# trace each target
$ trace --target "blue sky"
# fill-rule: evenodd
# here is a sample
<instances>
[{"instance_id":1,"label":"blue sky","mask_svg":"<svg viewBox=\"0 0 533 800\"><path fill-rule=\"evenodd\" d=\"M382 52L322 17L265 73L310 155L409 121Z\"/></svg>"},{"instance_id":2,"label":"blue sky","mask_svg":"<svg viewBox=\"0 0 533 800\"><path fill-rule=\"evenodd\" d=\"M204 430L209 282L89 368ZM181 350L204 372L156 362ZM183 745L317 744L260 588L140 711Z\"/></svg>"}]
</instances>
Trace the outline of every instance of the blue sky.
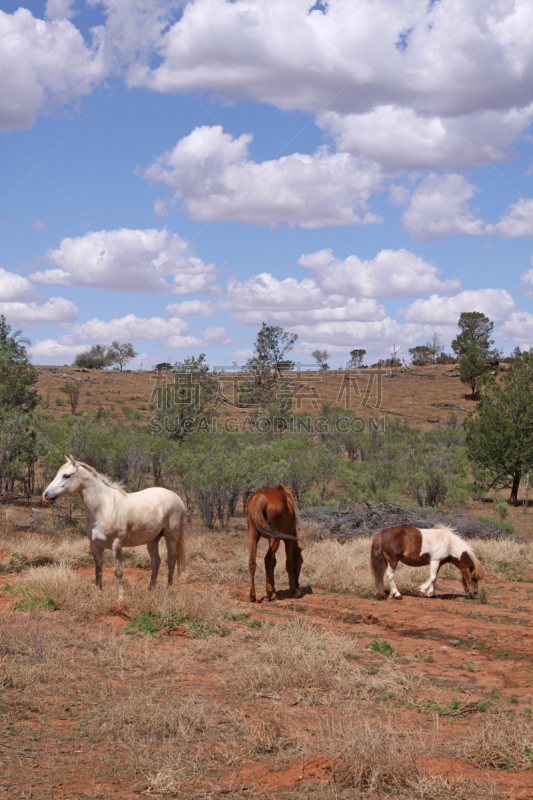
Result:
<instances>
[{"instance_id":1,"label":"blue sky","mask_svg":"<svg viewBox=\"0 0 533 800\"><path fill-rule=\"evenodd\" d=\"M528 131L533 114L533 10L527 2L380 0L332 0L314 9L310 0L159 0L51 1L22 6L0 1L0 312L31 339L34 363L70 364L76 353L115 339L133 342L143 366L203 352L214 365L246 360L263 320L299 334L294 356L305 362L316 347L329 350L331 367L340 366L354 347L365 347L371 359L387 356L394 342L404 351L437 332L448 348L461 311L481 310L495 322L495 341L505 351L533 345L533 169L533 152Z\"/></svg>"}]
</instances>

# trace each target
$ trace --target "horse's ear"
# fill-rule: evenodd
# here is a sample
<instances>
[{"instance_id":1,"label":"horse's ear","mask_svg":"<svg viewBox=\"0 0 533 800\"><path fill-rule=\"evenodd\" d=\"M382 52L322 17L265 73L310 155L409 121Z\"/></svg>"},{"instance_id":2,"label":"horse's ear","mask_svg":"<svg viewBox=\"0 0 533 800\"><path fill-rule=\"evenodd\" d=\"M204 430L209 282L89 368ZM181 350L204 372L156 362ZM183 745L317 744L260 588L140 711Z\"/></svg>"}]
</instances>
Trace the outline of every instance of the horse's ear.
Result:
<instances>
[{"instance_id":1,"label":"horse's ear","mask_svg":"<svg viewBox=\"0 0 533 800\"><path fill-rule=\"evenodd\" d=\"M70 458L69 456L65 455L66 462L69 463L71 459Z\"/></svg>"},{"instance_id":2,"label":"horse's ear","mask_svg":"<svg viewBox=\"0 0 533 800\"><path fill-rule=\"evenodd\" d=\"M74 467L78 468L79 465L78 465L76 461L72 455L70 455L69 458L69 460Z\"/></svg>"}]
</instances>

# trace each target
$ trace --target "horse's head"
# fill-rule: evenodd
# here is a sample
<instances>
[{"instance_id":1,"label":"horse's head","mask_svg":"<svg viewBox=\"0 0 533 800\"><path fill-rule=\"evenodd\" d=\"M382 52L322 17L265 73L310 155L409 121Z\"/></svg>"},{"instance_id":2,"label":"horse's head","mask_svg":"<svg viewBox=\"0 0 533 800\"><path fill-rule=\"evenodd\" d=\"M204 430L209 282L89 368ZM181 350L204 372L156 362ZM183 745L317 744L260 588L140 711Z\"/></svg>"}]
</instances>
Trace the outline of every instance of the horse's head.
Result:
<instances>
[{"instance_id":1,"label":"horse's head","mask_svg":"<svg viewBox=\"0 0 533 800\"><path fill-rule=\"evenodd\" d=\"M461 571L462 581L465 593L472 597L476 597L478 593L478 582L485 577L485 573L479 561L466 551L460 557L459 566Z\"/></svg>"},{"instance_id":2,"label":"horse's head","mask_svg":"<svg viewBox=\"0 0 533 800\"><path fill-rule=\"evenodd\" d=\"M56 500L66 494L70 494L77 491L81 483L79 474L79 465L72 456L66 456L66 462L59 470L55 478L44 491L42 496L43 502L47 505L51 505Z\"/></svg>"}]
</instances>

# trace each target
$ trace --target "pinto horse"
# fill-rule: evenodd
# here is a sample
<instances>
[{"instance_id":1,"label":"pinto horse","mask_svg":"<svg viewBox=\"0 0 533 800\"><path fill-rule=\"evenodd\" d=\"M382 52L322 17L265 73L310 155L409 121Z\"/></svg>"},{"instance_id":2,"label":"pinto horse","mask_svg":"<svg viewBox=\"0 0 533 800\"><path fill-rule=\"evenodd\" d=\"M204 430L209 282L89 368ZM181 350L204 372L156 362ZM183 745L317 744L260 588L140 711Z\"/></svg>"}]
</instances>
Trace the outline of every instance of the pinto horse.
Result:
<instances>
[{"instance_id":1,"label":"pinto horse","mask_svg":"<svg viewBox=\"0 0 533 800\"><path fill-rule=\"evenodd\" d=\"M394 581L394 573L399 561L409 566L416 567L430 565L430 578L419 587L423 594L427 591L429 597L435 597L435 586L439 570L443 564L451 563L460 569L465 593L476 597L478 589L478 581L485 578L485 572L471 546L458 536L452 528L439 524L431 529L420 529L404 526L392 526L373 535L371 550L371 566L379 600L385 597L383 578L386 574L390 587L390 595L395 598L401 597Z\"/></svg>"},{"instance_id":2,"label":"pinto horse","mask_svg":"<svg viewBox=\"0 0 533 800\"><path fill-rule=\"evenodd\" d=\"M44 504L50 505L65 494L79 493L87 514L86 530L95 564L96 584L101 590L104 550L111 549L114 557L114 568L119 587L119 603L124 599L122 559L123 547L133 547L146 544L151 560L152 571L150 589L156 584L160 562L159 542L162 537L166 540L168 568L168 585L172 584L175 567L178 575L185 563L184 534L185 506L178 495L164 488L154 487L133 493L128 493L120 486L99 473L92 467L69 456L43 494Z\"/></svg>"},{"instance_id":3,"label":"pinto horse","mask_svg":"<svg viewBox=\"0 0 533 800\"><path fill-rule=\"evenodd\" d=\"M267 599L271 600L275 592L274 583L274 570L276 563L276 553L282 539L285 543L286 563L291 597L300 597L299 578L303 560L301 553L304 548L300 546L297 539L295 502L289 490L281 484L275 488L265 487L255 492L250 498L247 505L248 534L249 544L249 569L251 582L250 591L250 602L256 602L254 579L256 568L257 548L260 537L268 538L269 546L265 559L266 587Z\"/></svg>"}]
</instances>

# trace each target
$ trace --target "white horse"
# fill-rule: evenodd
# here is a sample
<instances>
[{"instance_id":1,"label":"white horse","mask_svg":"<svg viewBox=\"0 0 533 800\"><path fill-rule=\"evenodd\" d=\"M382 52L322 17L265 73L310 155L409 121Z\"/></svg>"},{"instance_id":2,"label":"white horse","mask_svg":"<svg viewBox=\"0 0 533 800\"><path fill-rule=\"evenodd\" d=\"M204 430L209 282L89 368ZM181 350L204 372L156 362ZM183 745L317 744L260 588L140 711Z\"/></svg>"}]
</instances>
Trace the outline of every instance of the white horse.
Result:
<instances>
[{"instance_id":1,"label":"white horse","mask_svg":"<svg viewBox=\"0 0 533 800\"><path fill-rule=\"evenodd\" d=\"M168 585L172 584L175 566L179 574L185 562L184 535L185 506L177 494L164 488L156 487L133 493L127 493L119 486L100 474L92 467L70 456L41 496L48 506L64 494L79 493L87 513L86 530L95 564L96 585L101 589L104 550L109 549L113 552L115 573L119 586L119 603L124 599L122 560L123 547L131 547L147 544L152 566L150 589L156 584L160 564L159 541L163 535L166 541L168 557Z\"/></svg>"}]
</instances>

